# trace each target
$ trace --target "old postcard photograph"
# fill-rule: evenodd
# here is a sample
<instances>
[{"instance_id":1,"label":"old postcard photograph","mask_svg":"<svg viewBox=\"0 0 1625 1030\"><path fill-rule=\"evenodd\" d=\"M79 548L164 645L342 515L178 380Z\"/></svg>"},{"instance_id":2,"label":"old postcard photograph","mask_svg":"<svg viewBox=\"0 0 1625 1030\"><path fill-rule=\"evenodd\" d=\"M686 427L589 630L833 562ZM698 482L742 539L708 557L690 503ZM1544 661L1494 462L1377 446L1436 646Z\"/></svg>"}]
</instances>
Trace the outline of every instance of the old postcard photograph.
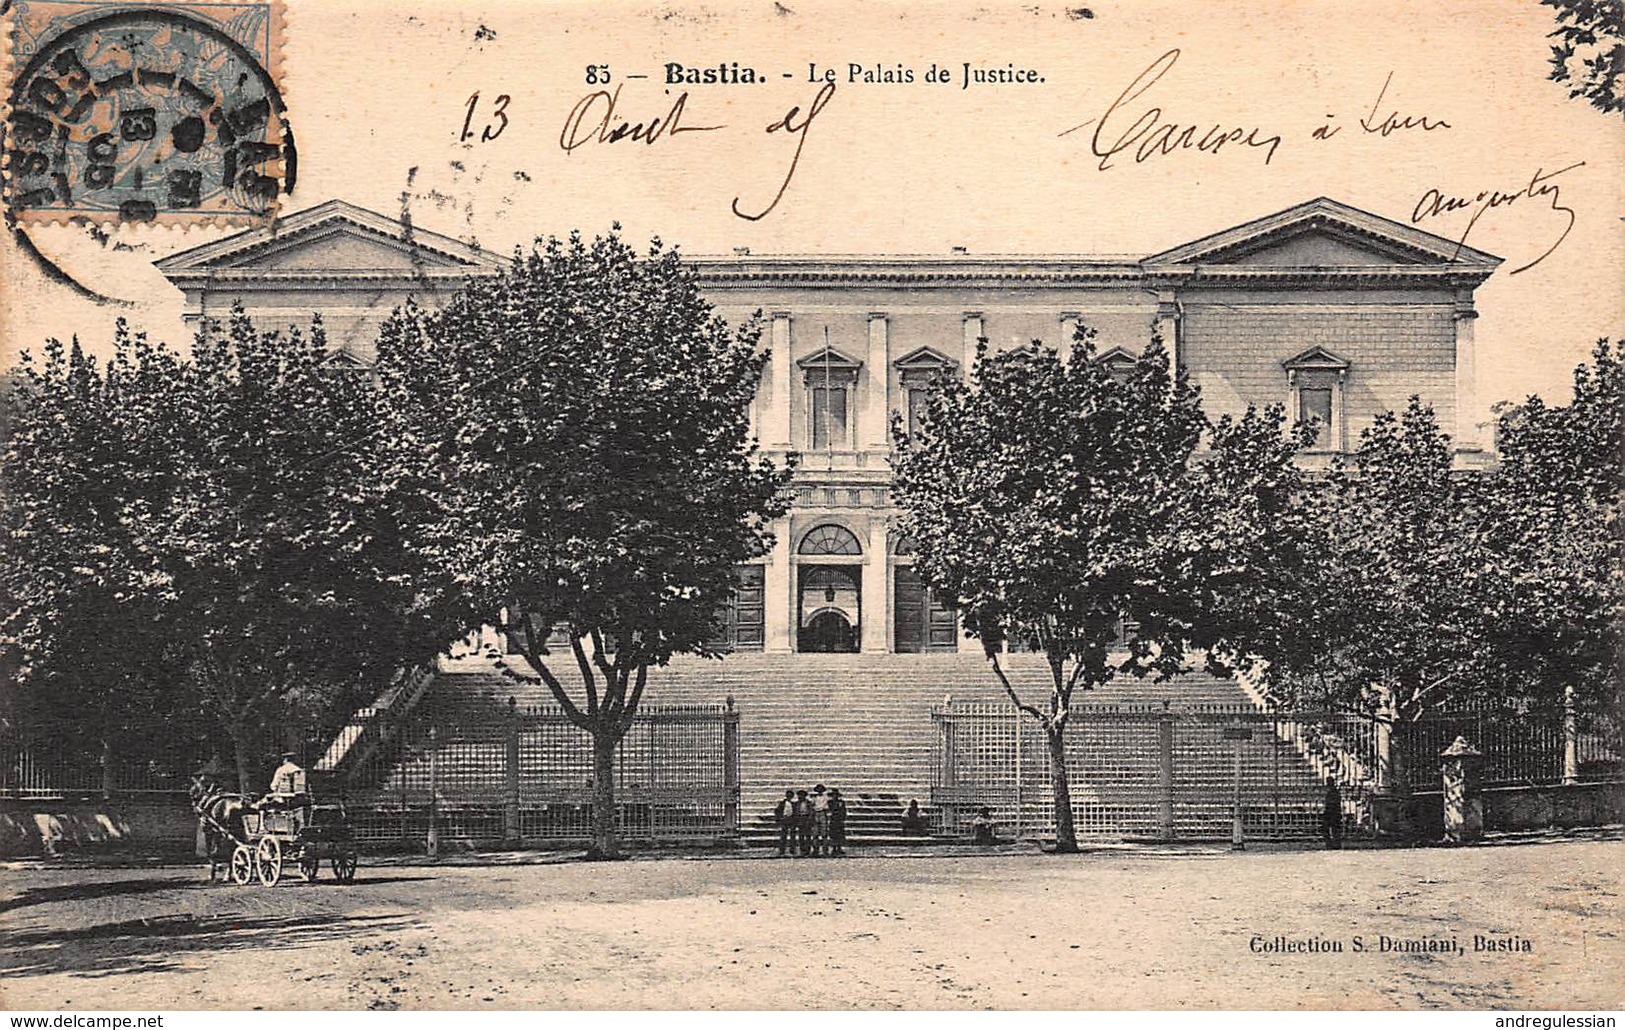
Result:
<instances>
[{"instance_id":1,"label":"old postcard photograph","mask_svg":"<svg viewBox=\"0 0 1625 1030\"><path fill-rule=\"evenodd\" d=\"M74 1022L82 1012L522 1010L1437 1010L1541 1013L1539 1026L1612 1027L1625 1003L1625 342L1625 7L1620 0L981 0L967 3L834 0L0 0L0 1007Z\"/></svg>"}]
</instances>

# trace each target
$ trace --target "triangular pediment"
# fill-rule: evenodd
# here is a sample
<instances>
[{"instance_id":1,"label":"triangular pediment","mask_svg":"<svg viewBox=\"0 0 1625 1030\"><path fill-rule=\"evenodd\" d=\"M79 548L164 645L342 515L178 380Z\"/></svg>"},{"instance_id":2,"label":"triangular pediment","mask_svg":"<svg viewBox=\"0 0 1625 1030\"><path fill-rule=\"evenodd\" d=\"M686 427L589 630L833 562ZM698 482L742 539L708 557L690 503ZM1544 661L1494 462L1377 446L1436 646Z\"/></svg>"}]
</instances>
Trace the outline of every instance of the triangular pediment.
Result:
<instances>
[{"instance_id":1,"label":"triangular pediment","mask_svg":"<svg viewBox=\"0 0 1625 1030\"><path fill-rule=\"evenodd\" d=\"M366 269L407 271L424 267L455 268L463 264L444 254L407 244L400 240L381 237L364 229L341 224L321 233L306 233L294 238L285 238L273 247L259 250L228 267L240 268L302 270L359 270Z\"/></svg>"},{"instance_id":2,"label":"triangular pediment","mask_svg":"<svg viewBox=\"0 0 1625 1030\"><path fill-rule=\"evenodd\" d=\"M1116 346L1098 355L1095 360L1100 364L1109 368L1119 368L1132 366L1138 363L1139 356L1122 346Z\"/></svg>"},{"instance_id":3,"label":"triangular pediment","mask_svg":"<svg viewBox=\"0 0 1625 1030\"><path fill-rule=\"evenodd\" d=\"M1323 347L1316 345L1282 362L1282 366L1289 370L1322 369L1344 371L1351 367L1349 360Z\"/></svg>"},{"instance_id":4,"label":"triangular pediment","mask_svg":"<svg viewBox=\"0 0 1625 1030\"><path fill-rule=\"evenodd\" d=\"M268 226L246 231L169 256L156 264L166 274L244 269L274 271L408 271L441 270L474 272L500 269L503 263L492 255L457 240L336 199L280 219Z\"/></svg>"},{"instance_id":5,"label":"triangular pediment","mask_svg":"<svg viewBox=\"0 0 1625 1030\"><path fill-rule=\"evenodd\" d=\"M848 356L831 346L826 345L799 360L797 365L806 371L819 371L827 368L833 371L855 371L860 368L862 363Z\"/></svg>"},{"instance_id":6,"label":"triangular pediment","mask_svg":"<svg viewBox=\"0 0 1625 1030\"><path fill-rule=\"evenodd\" d=\"M1488 270L1502 263L1500 258L1433 234L1323 197L1220 232L1147 258L1144 264L1149 267L1172 265L1233 265L1304 269L1447 265Z\"/></svg>"},{"instance_id":7,"label":"triangular pediment","mask_svg":"<svg viewBox=\"0 0 1625 1030\"><path fill-rule=\"evenodd\" d=\"M373 366L347 349L341 348L331 353L323 363L324 367L340 371L369 371Z\"/></svg>"},{"instance_id":8,"label":"triangular pediment","mask_svg":"<svg viewBox=\"0 0 1625 1030\"><path fill-rule=\"evenodd\" d=\"M957 367L957 362L945 354L929 346L921 346L896 359L892 364L901 371L919 371L924 372L949 371Z\"/></svg>"}]
</instances>

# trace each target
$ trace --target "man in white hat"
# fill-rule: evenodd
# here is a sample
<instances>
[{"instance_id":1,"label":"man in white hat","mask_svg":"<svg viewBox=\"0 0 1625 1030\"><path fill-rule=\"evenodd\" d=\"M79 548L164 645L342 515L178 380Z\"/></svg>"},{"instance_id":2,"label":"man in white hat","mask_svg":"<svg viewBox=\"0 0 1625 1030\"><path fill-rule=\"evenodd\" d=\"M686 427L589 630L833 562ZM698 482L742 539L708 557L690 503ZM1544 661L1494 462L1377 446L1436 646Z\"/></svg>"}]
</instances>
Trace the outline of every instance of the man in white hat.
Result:
<instances>
[{"instance_id":1,"label":"man in white hat","mask_svg":"<svg viewBox=\"0 0 1625 1030\"><path fill-rule=\"evenodd\" d=\"M284 801L307 792L307 780L305 770L295 760L298 754L290 749L282 754L283 761L272 774L269 793L271 799Z\"/></svg>"}]
</instances>

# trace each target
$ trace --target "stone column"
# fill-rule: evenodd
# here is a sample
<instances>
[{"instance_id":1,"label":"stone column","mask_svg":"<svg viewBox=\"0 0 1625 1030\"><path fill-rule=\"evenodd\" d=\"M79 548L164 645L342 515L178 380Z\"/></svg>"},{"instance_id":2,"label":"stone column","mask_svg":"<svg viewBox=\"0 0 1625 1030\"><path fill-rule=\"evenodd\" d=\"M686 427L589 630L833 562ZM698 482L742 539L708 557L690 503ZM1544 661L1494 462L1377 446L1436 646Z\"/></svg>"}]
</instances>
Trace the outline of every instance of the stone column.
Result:
<instances>
[{"instance_id":1,"label":"stone column","mask_svg":"<svg viewBox=\"0 0 1625 1030\"><path fill-rule=\"evenodd\" d=\"M963 351L962 374L968 378L974 369L978 340L986 335L983 316L980 312L965 312L963 316Z\"/></svg>"},{"instance_id":2,"label":"stone column","mask_svg":"<svg viewBox=\"0 0 1625 1030\"><path fill-rule=\"evenodd\" d=\"M791 346L791 315L787 312L775 312L772 317L771 340L771 354L763 418L762 439L765 449L790 449L791 438L790 431L794 392Z\"/></svg>"},{"instance_id":3,"label":"stone column","mask_svg":"<svg viewBox=\"0 0 1625 1030\"><path fill-rule=\"evenodd\" d=\"M868 346L865 368L868 388L864 391L862 407L863 415L856 441L856 449L889 449L888 424L890 409L889 321L887 314L875 312L868 315Z\"/></svg>"},{"instance_id":4,"label":"stone column","mask_svg":"<svg viewBox=\"0 0 1625 1030\"><path fill-rule=\"evenodd\" d=\"M882 516L871 517L866 552L866 561L862 568L861 612L861 651L867 653L884 653L890 649L891 611L891 595L888 572L889 562L887 520Z\"/></svg>"},{"instance_id":5,"label":"stone column","mask_svg":"<svg viewBox=\"0 0 1625 1030\"><path fill-rule=\"evenodd\" d=\"M1479 764L1482 754L1459 735L1451 746L1440 754L1443 760L1441 768L1444 830L1445 839L1451 843L1470 843L1479 839L1483 832L1482 800L1479 791Z\"/></svg>"},{"instance_id":6,"label":"stone column","mask_svg":"<svg viewBox=\"0 0 1625 1030\"><path fill-rule=\"evenodd\" d=\"M1474 336L1474 327L1477 316L1469 293L1464 297L1458 297L1453 314L1455 330L1455 401L1456 409L1455 446L1459 449L1479 449L1481 445L1479 437L1477 402L1476 359Z\"/></svg>"},{"instance_id":7,"label":"stone column","mask_svg":"<svg viewBox=\"0 0 1625 1030\"><path fill-rule=\"evenodd\" d=\"M794 650L796 613L794 593L794 568L791 562L791 520L787 517L774 521L775 543L768 557L764 571L764 650L770 652L786 652Z\"/></svg>"},{"instance_id":8,"label":"stone column","mask_svg":"<svg viewBox=\"0 0 1625 1030\"><path fill-rule=\"evenodd\" d=\"M1181 327L1180 310L1172 290L1159 291L1157 310L1154 323L1154 330L1161 338L1164 348L1169 355L1171 374L1177 375L1183 361L1181 350Z\"/></svg>"},{"instance_id":9,"label":"stone column","mask_svg":"<svg viewBox=\"0 0 1625 1030\"><path fill-rule=\"evenodd\" d=\"M1058 350L1064 355L1069 349L1074 340L1077 328L1082 319L1079 313L1070 311L1059 314L1059 331L1056 345Z\"/></svg>"}]
</instances>

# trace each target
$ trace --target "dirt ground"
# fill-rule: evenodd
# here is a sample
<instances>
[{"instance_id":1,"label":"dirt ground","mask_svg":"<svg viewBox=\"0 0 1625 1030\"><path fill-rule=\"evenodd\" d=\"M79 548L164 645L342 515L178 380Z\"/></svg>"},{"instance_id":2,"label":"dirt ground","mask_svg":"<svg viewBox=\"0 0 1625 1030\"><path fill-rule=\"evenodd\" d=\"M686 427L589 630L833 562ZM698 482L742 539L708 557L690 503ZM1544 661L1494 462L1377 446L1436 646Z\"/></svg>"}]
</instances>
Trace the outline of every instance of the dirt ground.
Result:
<instances>
[{"instance_id":1,"label":"dirt ground","mask_svg":"<svg viewBox=\"0 0 1625 1030\"><path fill-rule=\"evenodd\" d=\"M1625 1002L1625 840L1588 840L1471 848L1371 851L1104 850L1077 856L949 854L782 861L760 858L674 858L613 863L366 867L354 885L286 883L276 888L209 886L189 867L114 870L27 868L0 871L0 1007L15 1009L324 1008L1620 1008ZM1383 951L1383 940L1459 942L1461 953ZM1512 950L1474 952L1474 935L1510 942ZM1268 950L1280 938L1307 950Z\"/></svg>"}]
</instances>

